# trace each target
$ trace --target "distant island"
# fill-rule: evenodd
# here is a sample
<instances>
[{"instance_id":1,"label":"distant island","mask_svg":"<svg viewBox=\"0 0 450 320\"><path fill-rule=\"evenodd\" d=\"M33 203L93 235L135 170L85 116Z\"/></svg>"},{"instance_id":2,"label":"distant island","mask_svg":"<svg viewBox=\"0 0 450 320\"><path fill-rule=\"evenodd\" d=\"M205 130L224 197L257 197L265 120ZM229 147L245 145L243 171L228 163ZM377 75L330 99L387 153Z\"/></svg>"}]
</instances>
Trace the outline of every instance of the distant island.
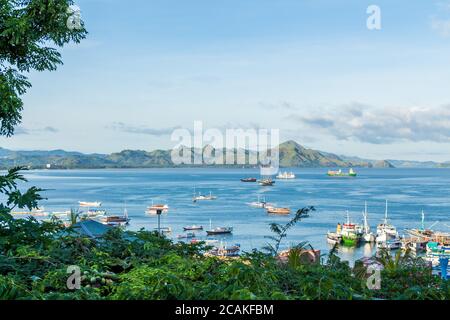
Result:
<instances>
[{"instance_id":1,"label":"distant island","mask_svg":"<svg viewBox=\"0 0 450 320\"><path fill-rule=\"evenodd\" d=\"M44 151L14 151L0 148L0 169L6 169L15 166L25 166L31 169L89 169L112 168L155 168L188 167L188 165L175 165L171 159L171 150L156 150L152 151L134 150L124 150L118 153L106 154L86 154L78 152L70 152L62 150ZM351 167L360 168L405 168L409 167L436 168L450 167L450 163L423 162L396 160L372 160L333 154L306 148L291 140L279 145L280 167L295 167L312 168L316 167L333 168L347 168ZM242 164L230 164L219 166L223 167L242 167ZM191 148L192 154L199 151ZM247 155L253 151L244 150ZM248 168L254 165L243 165ZM238 151L234 150L235 156Z\"/></svg>"}]
</instances>

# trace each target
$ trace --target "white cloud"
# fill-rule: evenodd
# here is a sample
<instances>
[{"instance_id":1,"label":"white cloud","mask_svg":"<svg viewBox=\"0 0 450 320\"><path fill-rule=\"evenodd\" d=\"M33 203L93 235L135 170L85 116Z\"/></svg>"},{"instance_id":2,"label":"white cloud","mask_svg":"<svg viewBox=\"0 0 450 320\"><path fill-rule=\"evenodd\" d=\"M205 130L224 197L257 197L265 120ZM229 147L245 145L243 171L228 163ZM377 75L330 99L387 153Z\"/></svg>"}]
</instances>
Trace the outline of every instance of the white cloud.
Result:
<instances>
[{"instance_id":1,"label":"white cloud","mask_svg":"<svg viewBox=\"0 0 450 320\"><path fill-rule=\"evenodd\" d=\"M376 144L388 144L398 142L422 142L426 141L439 142L450 142L450 105L437 107L413 107L391 108L379 108L359 103L353 103L353 104L341 106L332 110L328 108L324 108L318 109L314 112L307 115L302 115L294 114L287 117L300 123L307 128L327 135L332 136L338 140L355 141Z\"/></svg>"}]
</instances>

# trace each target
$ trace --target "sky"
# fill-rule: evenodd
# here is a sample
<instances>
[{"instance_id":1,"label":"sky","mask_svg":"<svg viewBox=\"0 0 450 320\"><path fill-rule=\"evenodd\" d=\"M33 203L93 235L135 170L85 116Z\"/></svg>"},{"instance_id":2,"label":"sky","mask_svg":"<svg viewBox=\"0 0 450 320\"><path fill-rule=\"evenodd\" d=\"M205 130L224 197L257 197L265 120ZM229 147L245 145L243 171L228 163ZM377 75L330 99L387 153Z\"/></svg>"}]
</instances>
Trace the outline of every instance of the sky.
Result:
<instances>
[{"instance_id":1,"label":"sky","mask_svg":"<svg viewBox=\"0 0 450 320\"><path fill-rule=\"evenodd\" d=\"M171 134L175 128L193 129L194 121L203 121L205 128L274 128L280 130L281 140L295 140L304 146L329 152L375 159L397 159L450 161L450 1L442 0L339 0L129 0L76 0L89 33L88 38L78 45L70 45L62 49L64 63L56 72L32 73L28 75L33 86L24 97L23 121L12 138L0 138L0 147L16 150L42 150L61 149L91 153L108 153L128 149L154 150L172 148ZM366 8L376 4L381 10L381 30L369 30L366 23L369 16Z\"/></svg>"}]
</instances>

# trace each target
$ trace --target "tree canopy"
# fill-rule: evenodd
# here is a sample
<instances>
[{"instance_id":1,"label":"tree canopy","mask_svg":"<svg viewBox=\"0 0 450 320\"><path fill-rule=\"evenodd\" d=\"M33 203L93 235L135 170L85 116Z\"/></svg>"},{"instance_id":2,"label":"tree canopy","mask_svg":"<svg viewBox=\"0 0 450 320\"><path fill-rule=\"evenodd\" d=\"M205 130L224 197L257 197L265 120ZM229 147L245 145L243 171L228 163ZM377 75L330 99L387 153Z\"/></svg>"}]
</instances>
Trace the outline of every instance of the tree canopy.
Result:
<instances>
[{"instance_id":1,"label":"tree canopy","mask_svg":"<svg viewBox=\"0 0 450 320\"><path fill-rule=\"evenodd\" d=\"M87 32L84 26L84 22L79 18L74 25L74 19L79 17L71 8L73 1L69 0L0 0L0 135L11 136L14 132L14 127L20 123L22 118L23 103L21 97L32 84L27 80L26 74L33 70L38 71L53 71L62 63L61 54L58 49L71 42L78 43L87 36Z\"/></svg>"}]
</instances>

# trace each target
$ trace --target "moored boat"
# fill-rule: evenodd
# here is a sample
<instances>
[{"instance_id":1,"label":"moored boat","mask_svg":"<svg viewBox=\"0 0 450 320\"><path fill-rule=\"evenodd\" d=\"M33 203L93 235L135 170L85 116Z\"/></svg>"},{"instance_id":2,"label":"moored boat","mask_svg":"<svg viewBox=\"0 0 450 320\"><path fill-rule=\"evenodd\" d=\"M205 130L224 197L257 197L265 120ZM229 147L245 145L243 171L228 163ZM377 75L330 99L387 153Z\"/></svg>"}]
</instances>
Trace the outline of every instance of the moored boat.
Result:
<instances>
[{"instance_id":1,"label":"moored boat","mask_svg":"<svg viewBox=\"0 0 450 320\"><path fill-rule=\"evenodd\" d=\"M191 232L186 232L188 233L180 234L176 237L179 239L188 239L195 238L196 234L195 236L195 233Z\"/></svg>"},{"instance_id":2,"label":"moored boat","mask_svg":"<svg viewBox=\"0 0 450 320\"><path fill-rule=\"evenodd\" d=\"M183 227L184 231L188 231L203 230L203 226L191 225L193 226L187 226Z\"/></svg>"},{"instance_id":3,"label":"moored boat","mask_svg":"<svg viewBox=\"0 0 450 320\"><path fill-rule=\"evenodd\" d=\"M349 212L347 210L347 222L343 224L341 233L342 237L343 244L347 246L355 246L360 242L363 232L362 233L362 228L358 225L354 223L351 223L350 220Z\"/></svg>"},{"instance_id":4,"label":"moored boat","mask_svg":"<svg viewBox=\"0 0 450 320\"><path fill-rule=\"evenodd\" d=\"M210 193L208 196L202 195L199 193L197 196L194 191L194 193L193 202L202 201L206 201L215 200L218 198L215 196L213 196L211 190Z\"/></svg>"},{"instance_id":5,"label":"moored boat","mask_svg":"<svg viewBox=\"0 0 450 320\"><path fill-rule=\"evenodd\" d=\"M327 241L328 243L333 245L340 244L342 241L342 235L340 233L334 232L328 232L327 235Z\"/></svg>"},{"instance_id":6,"label":"moored boat","mask_svg":"<svg viewBox=\"0 0 450 320\"><path fill-rule=\"evenodd\" d=\"M386 199L385 217L383 222L377 226L377 236L376 241L379 242L385 242L389 240L398 239L399 237L397 230L393 225L389 224L388 219L388 202Z\"/></svg>"},{"instance_id":7,"label":"moored boat","mask_svg":"<svg viewBox=\"0 0 450 320\"><path fill-rule=\"evenodd\" d=\"M259 185L264 186L273 186L275 183L275 181L269 178L270 179L262 179L258 181Z\"/></svg>"},{"instance_id":8,"label":"moored boat","mask_svg":"<svg viewBox=\"0 0 450 320\"><path fill-rule=\"evenodd\" d=\"M217 227L206 231L206 232L208 236L213 235L230 234L232 233L233 229L232 227Z\"/></svg>"},{"instance_id":9,"label":"moored boat","mask_svg":"<svg viewBox=\"0 0 450 320\"><path fill-rule=\"evenodd\" d=\"M285 215L289 215L291 212L290 208L283 208L267 207L267 213L272 214Z\"/></svg>"},{"instance_id":10,"label":"moored boat","mask_svg":"<svg viewBox=\"0 0 450 320\"><path fill-rule=\"evenodd\" d=\"M296 177L294 173L292 172L286 172L288 171L282 172L280 171L278 175L275 177L278 179L295 179Z\"/></svg>"},{"instance_id":11,"label":"moored boat","mask_svg":"<svg viewBox=\"0 0 450 320\"><path fill-rule=\"evenodd\" d=\"M168 213L169 209L169 206L166 204L153 204L153 202L152 201L152 205L148 207L147 208L145 212L145 213L150 215L154 215L158 214L158 212L165 214Z\"/></svg>"},{"instance_id":12,"label":"moored boat","mask_svg":"<svg viewBox=\"0 0 450 320\"><path fill-rule=\"evenodd\" d=\"M78 202L80 207L100 207L102 204L102 202L97 202L99 201L93 202L80 201Z\"/></svg>"}]
</instances>

